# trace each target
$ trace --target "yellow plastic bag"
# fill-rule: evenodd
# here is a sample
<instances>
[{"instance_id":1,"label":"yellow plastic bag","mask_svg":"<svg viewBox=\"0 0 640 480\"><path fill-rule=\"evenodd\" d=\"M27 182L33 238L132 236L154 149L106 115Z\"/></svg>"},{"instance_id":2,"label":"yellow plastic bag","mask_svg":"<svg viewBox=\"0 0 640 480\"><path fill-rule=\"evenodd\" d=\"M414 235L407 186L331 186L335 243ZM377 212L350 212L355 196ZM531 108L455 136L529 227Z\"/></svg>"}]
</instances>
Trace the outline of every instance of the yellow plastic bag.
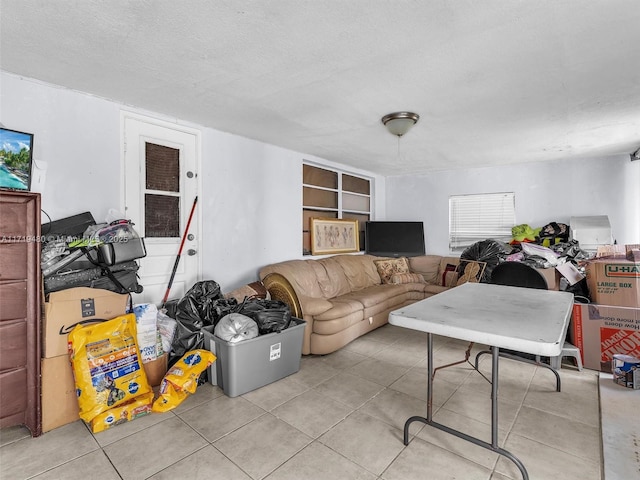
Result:
<instances>
[{"instance_id":1,"label":"yellow plastic bag","mask_svg":"<svg viewBox=\"0 0 640 480\"><path fill-rule=\"evenodd\" d=\"M88 423L99 414L129 401L138 396L151 392L138 350L136 336L136 319L134 314L127 314L105 322L84 326L79 324L68 334L70 357L75 380L79 407L79 416Z\"/></svg>"},{"instance_id":2,"label":"yellow plastic bag","mask_svg":"<svg viewBox=\"0 0 640 480\"><path fill-rule=\"evenodd\" d=\"M153 412L165 412L171 410L179 405L191 394L195 393L197 387L198 379L203 371L213 363L216 359L215 355L211 352L207 350L193 350L185 353L183 357L171 367L164 377L160 385L159 396L155 401L152 408Z\"/></svg>"},{"instance_id":3,"label":"yellow plastic bag","mask_svg":"<svg viewBox=\"0 0 640 480\"><path fill-rule=\"evenodd\" d=\"M151 413L152 405L154 395L152 391L138 396L121 405L117 406L99 414L91 420L90 425L93 433L98 433L119 424L125 423L134 419Z\"/></svg>"}]
</instances>

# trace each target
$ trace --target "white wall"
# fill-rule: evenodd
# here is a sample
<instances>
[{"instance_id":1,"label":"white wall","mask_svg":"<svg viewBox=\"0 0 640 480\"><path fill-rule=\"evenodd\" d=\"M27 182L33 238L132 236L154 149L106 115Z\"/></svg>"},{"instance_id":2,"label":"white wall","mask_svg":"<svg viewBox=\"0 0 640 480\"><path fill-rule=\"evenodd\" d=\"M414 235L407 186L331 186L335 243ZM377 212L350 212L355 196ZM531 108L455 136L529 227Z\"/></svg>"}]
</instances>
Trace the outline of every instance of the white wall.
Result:
<instances>
[{"instance_id":1,"label":"white wall","mask_svg":"<svg viewBox=\"0 0 640 480\"><path fill-rule=\"evenodd\" d=\"M42 196L42 209L55 220L89 210L100 223L110 208L122 209L121 173L120 114L123 109L198 128L202 134L201 190L197 210L202 233L203 247L201 252L203 279L214 279L227 291L257 278L257 271L261 266L286 259L301 258L302 161L307 160L343 168L375 178L375 219L425 221L428 252L444 254L448 252L448 196L452 194L515 191L517 222L540 226L553 220L568 223L570 215L608 214L618 243L640 243L640 161L631 162L628 155L605 159L575 160L544 164L443 172L418 176L381 177L296 152L125 106L110 101L1 72L0 77L0 122L7 128L33 133L35 166L47 167Z\"/></svg>"},{"instance_id":2,"label":"white wall","mask_svg":"<svg viewBox=\"0 0 640 480\"><path fill-rule=\"evenodd\" d=\"M570 216L608 215L614 237L618 243L640 243L640 161L631 162L628 154L614 157L558 161L551 163L538 163L514 166L470 169L462 171L444 171L423 175L386 177L387 220L416 220L425 222L426 249L428 253L445 255L448 251L448 200L450 195L499 192L514 192L516 201L516 223L539 227L553 221L569 224Z\"/></svg>"},{"instance_id":3,"label":"white wall","mask_svg":"<svg viewBox=\"0 0 640 480\"><path fill-rule=\"evenodd\" d=\"M35 177L43 176L36 166L47 167L43 188L33 185L42 195L42 209L54 220L90 210L97 222L104 221L110 208L123 210L120 114L122 109L193 127L201 131L202 141L201 190L197 209L202 235L202 278L215 280L227 291L257 279L258 268L273 262L302 257L302 163L304 159L339 167L340 165L296 152L126 106L103 99L2 72L0 76L0 121L5 127L34 134ZM379 193L377 200L378 214L384 215L384 179L364 171L351 169L343 165L344 169L374 178L374 187Z\"/></svg>"}]
</instances>

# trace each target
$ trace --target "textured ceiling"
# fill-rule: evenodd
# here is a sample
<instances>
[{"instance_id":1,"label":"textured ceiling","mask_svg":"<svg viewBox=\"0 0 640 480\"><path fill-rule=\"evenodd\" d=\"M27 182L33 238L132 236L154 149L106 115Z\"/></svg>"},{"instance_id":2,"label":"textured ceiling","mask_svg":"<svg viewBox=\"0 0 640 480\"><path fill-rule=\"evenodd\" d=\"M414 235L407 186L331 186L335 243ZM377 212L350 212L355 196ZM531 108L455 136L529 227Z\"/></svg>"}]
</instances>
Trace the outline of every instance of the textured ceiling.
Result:
<instances>
[{"instance_id":1,"label":"textured ceiling","mask_svg":"<svg viewBox=\"0 0 640 480\"><path fill-rule=\"evenodd\" d=\"M484 0L349 0L196 1L0 0L0 68L7 72L62 86L385 175L571 158L628 154L640 147L640 2L636 0ZM416 111L422 119L401 141L387 132L379 120L385 114L400 110Z\"/></svg>"}]
</instances>

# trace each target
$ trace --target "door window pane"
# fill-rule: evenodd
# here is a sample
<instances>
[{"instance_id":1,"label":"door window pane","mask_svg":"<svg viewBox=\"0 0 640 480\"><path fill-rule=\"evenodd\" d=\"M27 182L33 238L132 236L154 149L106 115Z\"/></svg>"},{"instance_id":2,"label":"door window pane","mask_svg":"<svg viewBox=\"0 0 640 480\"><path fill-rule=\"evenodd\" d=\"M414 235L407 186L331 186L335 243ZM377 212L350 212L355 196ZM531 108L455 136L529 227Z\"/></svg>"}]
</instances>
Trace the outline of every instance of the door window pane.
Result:
<instances>
[{"instance_id":1,"label":"door window pane","mask_svg":"<svg viewBox=\"0 0 640 480\"><path fill-rule=\"evenodd\" d=\"M151 143L145 143L146 179L146 189L173 192L179 192L180 168L179 158L180 150Z\"/></svg>"},{"instance_id":2,"label":"door window pane","mask_svg":"<svg viewBox=\"0 0 640 480\"><path fill-rule=\"evenodd\" d=\"M180 233L179 196L169 196L150 194L145 194L145 237L150 237L171 238L180 237Z\"/></svg>"}]
</instances>

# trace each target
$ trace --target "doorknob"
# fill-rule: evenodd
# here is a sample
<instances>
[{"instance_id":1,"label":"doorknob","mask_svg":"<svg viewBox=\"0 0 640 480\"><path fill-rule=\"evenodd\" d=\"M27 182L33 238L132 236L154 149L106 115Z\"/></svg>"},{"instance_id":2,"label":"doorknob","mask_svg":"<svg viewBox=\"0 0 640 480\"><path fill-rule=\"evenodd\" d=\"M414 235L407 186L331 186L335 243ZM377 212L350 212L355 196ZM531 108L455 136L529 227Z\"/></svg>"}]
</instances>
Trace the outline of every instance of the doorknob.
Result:
<instances>
[{"instance_id":1,"label":"doorknob","mask_svg":"<svg viewBox=\"0 0 640 480\"><path fill-rule=\"evenodd\" d=\"M194 249L188 249L187 253L189 256L193 256L196 255L197 251Z\"/></svg>"}]
</instances>

